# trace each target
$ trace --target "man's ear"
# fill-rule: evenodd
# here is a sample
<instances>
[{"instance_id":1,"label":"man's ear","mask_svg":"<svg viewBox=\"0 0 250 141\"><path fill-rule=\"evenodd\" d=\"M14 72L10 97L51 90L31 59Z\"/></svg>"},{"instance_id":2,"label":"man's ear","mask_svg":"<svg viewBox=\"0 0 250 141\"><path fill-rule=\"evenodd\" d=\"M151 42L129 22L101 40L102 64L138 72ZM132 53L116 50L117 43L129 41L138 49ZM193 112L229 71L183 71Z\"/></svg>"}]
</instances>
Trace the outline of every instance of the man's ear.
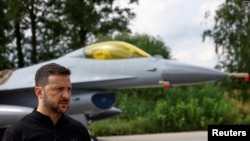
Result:
<instances>
[{"instance_id":1,"label":"man's ear","mask_svg":"<svg viewBox=\"0 0 250 141\"><path fill-rule=\"evenodd\" d=\"M38 98L42 98L42 87L37 87L37 85L34 89L35 93L36 94Z\"/></svg>"}]
</instances>

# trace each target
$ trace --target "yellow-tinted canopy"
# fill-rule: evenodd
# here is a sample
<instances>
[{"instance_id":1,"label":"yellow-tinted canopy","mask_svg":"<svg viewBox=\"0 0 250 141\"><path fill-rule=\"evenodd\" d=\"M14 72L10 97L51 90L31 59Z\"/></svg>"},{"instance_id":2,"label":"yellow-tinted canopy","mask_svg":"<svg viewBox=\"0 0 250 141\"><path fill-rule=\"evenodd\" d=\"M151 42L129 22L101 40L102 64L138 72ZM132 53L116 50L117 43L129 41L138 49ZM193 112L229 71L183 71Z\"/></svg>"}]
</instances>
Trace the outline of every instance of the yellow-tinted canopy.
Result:
<instances>
[{"instance_id":1,"label":"yellow-tinted canopy","mask_svg":"<svg viewBox=\"0 0 250 141\"><path fill-rule=\"evenodd\" d=\"M142 50L135 46L131 44L125 42L119 41L104 41L106 42L102 42L90 45L86 47L85 48L85 55L87 58L100 59L115 59L130 58L143 57L147 57L151 56L151 55Z\"/></svg>"}]
</instances>

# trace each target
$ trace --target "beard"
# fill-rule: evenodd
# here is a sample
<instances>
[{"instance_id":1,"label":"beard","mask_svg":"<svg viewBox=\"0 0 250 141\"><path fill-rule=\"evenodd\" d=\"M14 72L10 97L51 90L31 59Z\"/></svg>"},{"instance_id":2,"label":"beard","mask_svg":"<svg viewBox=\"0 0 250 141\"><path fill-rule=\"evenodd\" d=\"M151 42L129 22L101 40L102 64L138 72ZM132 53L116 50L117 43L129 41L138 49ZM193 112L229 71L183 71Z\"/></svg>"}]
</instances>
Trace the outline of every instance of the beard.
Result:
<instances>
[{"instance_id":1,"label":"beard","mask_svg":"<svg viewBox=\"0 0 250 141\"><path fill-rule=\"evenodd\" d=\"M46 91L44 94L43 103L45 107L46 107L55 113L60 114L62 114L66 112L68 110L65 111L61 109L58 105L59 104L57 104L54 102L49 100L48 95L47 97ZM67 99L63 99L58 102L68 102L68 100ZM70 106L67 106L67 110L69 107Z\"/></svg>"}]
</instances>

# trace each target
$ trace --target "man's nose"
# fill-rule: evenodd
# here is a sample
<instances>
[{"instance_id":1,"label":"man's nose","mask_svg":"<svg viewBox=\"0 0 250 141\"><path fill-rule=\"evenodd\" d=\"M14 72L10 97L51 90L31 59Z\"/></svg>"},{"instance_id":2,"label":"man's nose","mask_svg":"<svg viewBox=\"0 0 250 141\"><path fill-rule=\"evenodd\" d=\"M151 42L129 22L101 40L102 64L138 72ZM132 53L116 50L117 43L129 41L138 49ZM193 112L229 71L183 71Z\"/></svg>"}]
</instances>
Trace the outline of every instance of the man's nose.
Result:
<instances>
[{"instance_id":1,"label":"man's nose","mask_svg":"<svg viewBox=\"0 0 250 141\"><path fill-rule=\"evenodd\" d=\"M71 92L69 91L63 91L62 96L62 97L67 98L69 98L71 96Z\"/></svg>"}]
</instances>

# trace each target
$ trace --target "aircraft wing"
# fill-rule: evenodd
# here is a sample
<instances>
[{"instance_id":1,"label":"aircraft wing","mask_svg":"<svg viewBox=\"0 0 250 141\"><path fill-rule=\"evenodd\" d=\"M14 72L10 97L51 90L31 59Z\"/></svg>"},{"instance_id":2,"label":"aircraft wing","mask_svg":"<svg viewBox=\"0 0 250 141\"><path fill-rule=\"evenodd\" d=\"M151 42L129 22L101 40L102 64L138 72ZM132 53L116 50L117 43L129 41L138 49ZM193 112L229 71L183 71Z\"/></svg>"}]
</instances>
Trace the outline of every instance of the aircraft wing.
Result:
<instances>
[{"instance_id":1,"label":"aircraft wing","mask_svg":"<svg viewBox=\"0 0 250 141\"><path fill-rule=\"evenodd\" d=\"M23 117L25 115L31 112L33 109L30 107L21 106L7 105L0 104L0 126L1 128L6 127L11 124L17 121Z\"/></svg>"}]
</instances>

